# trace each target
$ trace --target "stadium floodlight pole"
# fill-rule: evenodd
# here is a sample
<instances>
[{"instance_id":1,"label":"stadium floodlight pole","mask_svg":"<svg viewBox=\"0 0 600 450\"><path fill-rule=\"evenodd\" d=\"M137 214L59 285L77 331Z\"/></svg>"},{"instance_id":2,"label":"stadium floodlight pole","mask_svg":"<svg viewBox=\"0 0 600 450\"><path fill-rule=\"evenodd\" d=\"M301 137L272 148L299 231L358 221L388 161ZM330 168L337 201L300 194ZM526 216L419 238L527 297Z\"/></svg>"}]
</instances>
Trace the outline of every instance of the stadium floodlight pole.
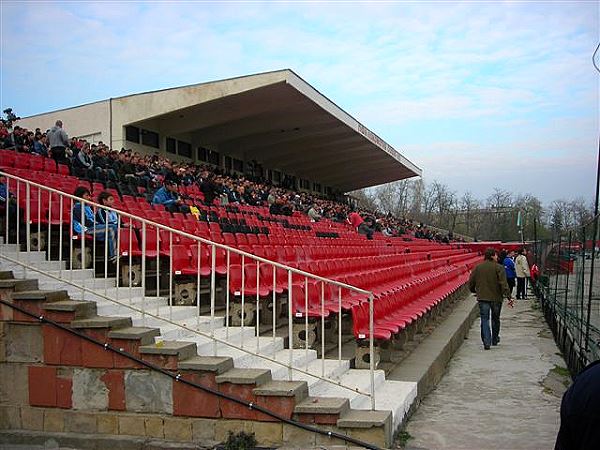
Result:
<instances>
[{"instance_id":1,"label":"stadium floodlight pole","mask_svg":"<svg viewBox=\"0 0 600 450\"><path fill-rule=\"evenodd\" d=\"M590 348L588 346L589 340L590 322L592 295L593 281L594 277L595 255L596 242L598 230L598 215L599 205L600 183L600 136L599 134L598 143L597 172L595 197L594 218L591 255L591 264L589 285L588 294L587 317L586 326L586 335L585 339L586 351ZM600 73L600 68L596 62L596 57L600 49L600 42L596 48L592 56L592 63L597 72ZM584 249L586 240L584 235Z\"/></svg>"},{"instance_id":2,"label":"stadium floodlight pole","mask_svg":"<svg viewBox=\"0 0 600 450\"><path fill-rule=\"evenodd\" d=\"M586 227L583 225L581 235L581 262L581 295L579 307L580 314L579 321L579 362L581 363L584 334L584 330L582 328L584 321L584 309L585 287L585 257Z\"/></svg>"}]
</instances>

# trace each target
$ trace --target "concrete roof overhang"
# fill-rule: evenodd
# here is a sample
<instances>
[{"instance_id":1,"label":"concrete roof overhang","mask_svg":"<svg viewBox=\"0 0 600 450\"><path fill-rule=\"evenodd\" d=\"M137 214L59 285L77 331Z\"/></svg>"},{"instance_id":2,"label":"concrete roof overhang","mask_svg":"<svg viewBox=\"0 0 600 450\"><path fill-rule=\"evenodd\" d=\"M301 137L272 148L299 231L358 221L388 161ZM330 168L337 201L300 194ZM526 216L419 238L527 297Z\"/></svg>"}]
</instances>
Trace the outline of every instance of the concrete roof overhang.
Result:
<instances>
[{"instance_id":1,"label":"concrete roof overhang","mask_svg":"<svg viewBox=\"0 0 600 450\"><path fill-rule=\"evenodd\" d=\"M392 147L345 112L290 70L279 71L124 97L115 100L126 106L137 101L141 102L135 110L144 112L124 121L123 125L147 126L172 135L188 134L199 144L245 161L257 160L265 167L275 169L337 188L344 192L420 175L421 170Z\"/></svg>"}]
</instances>

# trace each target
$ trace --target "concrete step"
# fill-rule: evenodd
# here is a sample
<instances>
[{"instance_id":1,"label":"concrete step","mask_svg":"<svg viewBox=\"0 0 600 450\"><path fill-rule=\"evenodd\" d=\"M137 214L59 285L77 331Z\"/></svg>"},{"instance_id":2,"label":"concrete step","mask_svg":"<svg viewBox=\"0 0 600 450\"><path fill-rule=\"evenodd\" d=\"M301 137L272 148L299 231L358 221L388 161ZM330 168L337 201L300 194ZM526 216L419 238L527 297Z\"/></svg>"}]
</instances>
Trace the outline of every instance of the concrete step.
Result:
<instances>
[{"instance_id":1,"label":"concrete step","mask_svg":"<svg viewBox=\"0 0 600 450\"><path fill-rule=\"evenodd\" d=\"M253 329L245 328L242 335L241 328L237 329L231 328L227 342L236 346L241 347L243 342L245 349L250 352L256 352L256 339ZM213 341L208 337L189 332L180 339L196 343L198 350L198 354L202 356L212 356L214 349ZM250 358L255 358L256 356L241 350L238 350L228 345L217 342L216 347L216 355L221 356L229 356L233 358L236 363L245 364L244 361ZM272 338L260 337L258 342L259 346L259 353L268 355L283 348L283 339L277 337L274 342ZM214 336L224 341L226 340L226 329L223 327L214 330Z\"/></svg>"},{"instance_id":2,"label":"concrete step","mask_svg":"<svg viewBox=\"0 0 600 450\"><path fill-rule=\"evenodd\" d=\"M332 384L324 381L319 381L313 385L309 385L309 391L311 396L335 397L344 397L349 399L352 409L356 405L364 405L365 401L370 403L370 397L351 390L346 388L349 387L354 390L359 390L363 392L370 392L370 374L369 370L361 369L350 369L339 377L340 384L346 387L338 386ZM385 381L385 372L382 370L376 370L374 374L375 378L375 387L376 391Z\"/></svg>"},{"instance_id":3,"label":"concrete step","mask_svg":"<svg viewBox=\"0 0 600 450\"><path fill-rule=\"evenodd\" d=\"M417 395L417 383L400 381L387 380L377 387L375 397L376 401L375 405L377 410L391 410L393 414L393 426L395 430L401 424L409 410ZM371 403L369 398L361 396L354 402L353 409L371 410Z\"/></svg>"},{"instance_id":4,"label":"concrete step","mask_svg":"<svg viewBox=\"0 0 600 450\"><path fill-rule=\"evenodd\" d=\"M59 278L70 280L83 280L93 278L94 274L93 269L80 269L76 270L69 271L63 270L62 271L56 270L52 270L44 271L44 273L40 273L36 274L36 277L51 280L55 280L54 277ZM15 271L15 276L19 277L24 276L25 269L20 265Z\"/></svg>"},{"instance_id":5,"label":"concrete step","mask_svg":"<svg viewBox=\"0 0 600 450\"><path fill-rule=\"evenodd\" d=\"M4 259L0 255L0 260L2 260L2 264L3 270L16 270L23 267L22 263L29 265L43 271L57 271L61 269L65 269L65 261L35 261L28 263L26 259L21 259L22 264L18 263Z\"/></svg>"},{"instance_id":6,"label":"concrete step","mask_svg":"<svg viewBox=\"0 0 600 450\"><path fill-rule=\"evenodd\" d=\"M287 367L290 357L290 349L282 349L272 353L264 355L268 357L286 365L286 366L269 361L260 357L248 358L239 361L236 367L245 368L266 368L270 369L274 380L288 380L288 371ZM317 353L313 350L309 350L307 354L306 350L292 349L292 366L304 370L308 369L313 362L317 357Z\"/></svg>"},{"instance_id":7,"label":"concrete step","mask_svg":"<svg viewBox=\"0 0 600 450\"><path fill-rule=\"evenodd\" d=\"M30 264L33 264L35 262L39 262L46 261L46 251L33 251L28 252L24 251L6 251L6 250L1 253L6 257L20 261L29 261Z\"/></svg>"},{"instance_id":8,"label":"concrete step","mask_svg":"<svg viewBox=\"0 0 600 450\"><path fill-rule=\"evenodd\" d=\"M62 272L62 278L63 280L72 282L78 286L70 286L75 289L81 286L97 290L101 295L105 287L110 288L116 287L116 278L94 278L80 279L70 278L71 272L66 270ZM40 285L48 286L50 288L61 288L65 284L59 280L49 279L46 277L39 277Z\"/></svg>"},{"instance_id":9,"label":"concrete step","mask_svg":"<svg viewBox=\"0 0 600 450\"><path fill-rule=\"evenodd\" d=\"M134 323L139 325L145 323L145 326L161 327L161 336L167 340L181 340L185 339L190 335L194 335L194 333L179 326L169 323L164 320L159 319L146 315L145 322L141 314L134 314L133 319ZM173 307L173 313L172 320L181 325L194 330L206 333L210 332L210 325L211 321L210 317L204 316L197 316L197 311L194 309L191 317L189 311L182 310L178 312L178 308L190 308L188 307ZM218 329L223 326L223 318L216 316L213 322L213 328ZM161 317L168 319L169 315L168 309L162 311ZM157 311L148 311L154 314Z\"/></svg>"},{"instance_id":10,"label":"concrete step","mask_svg":"<svg viewBox=\"0 0 600 450\"><path fill-rule=\"evenodd\" d=\"M117 288L113 287L107 288L105 293L105 289L99 289L95 292L88 292L82 293L81 289L74 286L69 285L65 283L64 285L73 299L81 299L85 296L85 300L94 301L107 301L103 296L105 295L110 298L123 302L130 298L130 293L132 298L135 297L140 297L143 295L141 287L129 288L121 287Z\"/></svg>"},{"instance_id":11,"label":"concrete step","mask_svg":"<svg viewBox=\"0 0 600 450\"><path fill-rule=\"evenodd\" d=\"M163 297L159 297L147 296L143 297L134 297L130 299L123 299L122 302L133 307L141 309L143 308L150 313L157 314L157 309L166 305L168 301ZM128 311L134 314L136 313L125 306L103 299L102 301L98 301L98 309L102 315L121 315ZM103 295L103 289L99 292Z\"/></svg>"},{"instance_id":12,"label":"concrete step","mask_svg":"<svg viewBox=\"0 0 600 450\"><path fill-rule=\"evenodd\" d=\"M325 359L324 364L322 359L315 359L307 365L298 367L305 372L319 376L324 376L328 378L336 380L350 369L350 360L335 360ZM292 379L300 381L306 381L309 387L309 390L320 382L319 378L314 377L298 371L293 371ZM287 372L283 375L277 374L279 380L281 376L287 377Z\"/></svg>"}]
</instances>

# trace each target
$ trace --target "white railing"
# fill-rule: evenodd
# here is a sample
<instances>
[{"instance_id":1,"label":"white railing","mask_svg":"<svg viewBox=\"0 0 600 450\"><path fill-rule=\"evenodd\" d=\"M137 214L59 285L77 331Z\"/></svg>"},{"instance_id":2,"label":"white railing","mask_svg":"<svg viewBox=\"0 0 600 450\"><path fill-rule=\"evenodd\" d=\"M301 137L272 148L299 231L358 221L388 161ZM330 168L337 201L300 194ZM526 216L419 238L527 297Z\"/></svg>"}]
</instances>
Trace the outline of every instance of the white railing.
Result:
<instances>
[{"instance_id":1,"label":"white railing","mask_svg":"<svg viewBox=\"0 0 600 450\"><path fill-rule=\"evenodd\" d=\"M7 201L4 221L5 243L14 235L13 242L26 248L25 259L0 255L5 259L23 266L26 274L28 269L77 288L83 299L90 294L141 314L144 326L148 317L156 319L212 341L212 354L217 356L217 345L221 344L286 368L291 381L294 371L369 397L372 410L375 406L373 319L373 292L319 276L273 261L116 209L107 207L1 171L0 176L5 176L7 191L14 195L14 201ZM335 353L336 348L326 348L325 317L332 323L337 319L337 362L342 366L342 298L350 293L361 295L369 300L370 385L368 391L345 385L338 380L325 374L326 353ZM173 311L180 307L173 304L174 270L174 242L184 239L197 267L188 267L188 273L196 275L195 328L174 319ZM74 208L77 203L82 218L88 206L95 213L101 209L116 213L118 222L113 226L96 226L75 234L72 226ZM155 265L155 296L160 299L161 279L164 271L168 270L168 314L160 313L160 302L156 301L156 312L146 307L147 269ZM209 247L209 267L210 318L208 333L200 328L201 310L201 287L203 263L203 250ZM309 322L320 321L320 374L308 370L309 336ZM271 328L272 356L260 352L261 322L260 314L261 304L272 301ZM29 251L47 249L48 259L67 260L66 269L61 264L57 272L52 273L36 267L29 260ZM217 281L224 283L225 321L225 338L215 335ZM74 277L74 255L78 249L81 259L81 268L87 268L87 250L90 249L94 279L92 287ZM294 324L300 322L304 319L304 330L305 369L299 364L294 365ZM254 302L256 351L245 344L246 306L249 298ZM275 359L277 328L287 326L289 356L286 363ZM240 311L241 343L237 345L229 341L230 334L232 305L237 304ZM133 271L134 261L141 265L139 285L142 291L142 302L135 304ZM113 295L108 286L111 246L115 249L116 288ZM234 259L240 261L240 290L232 292L232 263ZM264 275L260 268L264 266L270 267L269 296L261 296L261 279ZM278 320L277 307L283 299L276 292L287 289L287 317ZM217 280L216 261L219 252L224 255L226 272L222 280ZM246 279L248 266L255 270L256 286L247 286ZM304 302L299 299L294 300L294 285L304 287ZM119 277L124 263L128 270L123 289L119 289ZM96 274L101 271L105 290L96 288ZM134 240L138 234L141 242L139 255L135 256ZM311 289L320 289L316 305L314 295L309 299ZM283 276L286 287L277 283ZM41 238L45 232L45 246ZM34 235L38 241L32 246ZM103 266L95 267L98 260ZM193 258L194 248L198 258ZM55 254L53 244L58 247Z\"/></svg>"}]
</instances>

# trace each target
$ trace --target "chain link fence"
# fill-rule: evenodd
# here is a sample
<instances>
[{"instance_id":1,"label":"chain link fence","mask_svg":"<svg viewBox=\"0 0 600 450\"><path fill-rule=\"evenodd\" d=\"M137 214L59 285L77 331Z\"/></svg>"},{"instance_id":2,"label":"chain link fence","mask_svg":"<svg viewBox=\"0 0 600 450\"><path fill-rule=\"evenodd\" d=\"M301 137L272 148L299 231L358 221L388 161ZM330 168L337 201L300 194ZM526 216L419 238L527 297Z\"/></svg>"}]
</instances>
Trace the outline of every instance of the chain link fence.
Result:
<instances>
[{"instance_id":1,"label":"chain link fence","mask_svg":"<svg viewBox=\"0 0 600 450\"><path fill-rule=\"evenodd\" d=\"M580 228L568 231L549 241L535 241L533 256L541 271L539 279L533 283L535 292L540 300L544 315L554 335L555 340L562 352L572 374L576 374L590 362L600 359L600 255L598 238L598 216L593 221Z\"/></svg>"}]
</instances>

